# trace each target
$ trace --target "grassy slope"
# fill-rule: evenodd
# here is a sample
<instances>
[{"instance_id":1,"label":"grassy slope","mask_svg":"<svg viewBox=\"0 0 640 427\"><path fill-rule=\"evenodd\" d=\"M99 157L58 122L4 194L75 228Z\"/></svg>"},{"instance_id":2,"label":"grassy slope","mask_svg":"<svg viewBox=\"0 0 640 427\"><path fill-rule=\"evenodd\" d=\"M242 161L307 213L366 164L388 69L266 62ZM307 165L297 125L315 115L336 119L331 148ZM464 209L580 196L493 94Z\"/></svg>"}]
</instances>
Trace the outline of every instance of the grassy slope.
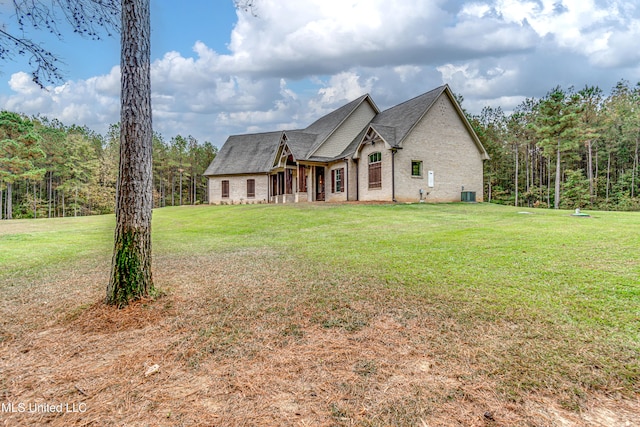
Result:
<instances>
[{"instance_id":1,"label":"grassy slope","mask_svg":"<svg viewBox=\"0 0 640 427\"><path fill-rule=\"evenodd\" d=\"M595 212L591 218L574 218L567 211L531 210L532 215L522 214L523 210L499 206L454 204L448 205L233 206L229 207L169 208L154 211L154 254L157 258L209 254L213 257L245 248L268 248L287 253L319 269L343 271L368 280L384 280L389 286L406 288L418 294L446 302L456 312L487 317L534 317L554 323L570 324L578 328L589 328L636 343L640 342L640 230L640 213ZM77 262L95 264L109 260L113 225L112 215L50 220L0 222L0 284L33 274L49 275L51 270L65 269Z\"/></svg>"},{"instance_id":2,"label":"grassy slope","mask_svg":"<svg viewBox=\"0 0 640 427\"><path fill-rule=\"evenodd\" d=\"M189 207L160 209L154 212L154 258L159 263L193 258L223 260L246 251L269 251L276 269L281 263L293 287L313 283L313 297L304 300L323 327L357 327L368 319L344 314L346 304L329 295L332 286L339 286L347 299L365 301L376 297L367 290L383 288L407 301L419 301L462 326L465 341L484 331L479 325L501 325L500 331L490 334L496 348L474 357L490 377L498 379L500 391L517 397L522 390L573 388L577 396L585 389L638 393L640 330L640 257L639 244L640 213L597 212L590 218L574 218L567 211L528 210L532 215L504 206L455 204L451 205L334 205ZM0 227L0 297L15 295L23 284L36 289L41 277L57 277L74 270L103 268L109 262L113 216L74 219L1 222ZM156 283L172 292L171 281L160 275ZM317 316L320 308L333 315ZM352 283L353 292L346 290L345 284ZM478 342L489 338L477 336Z\"/></svg>"},{"instance_id":3,"label":"grassy slope","mask_svg":"<svg viewBox=\"0 0 640 427\"><path fill-rule=\"evenodd\" d=\"M569 323L579 327L595 328L636 342L640 341L638 317L640 308L640 253L637 249L640 237L640 214L598 212L591 218L573 218L568 213L543 210L529 210L533 215L520 214L521 210L489 205L395 205L365 206L344 205L340 206L243 206L156 211L154 224L155 250L156 255L217 253L245 248L274 248L291 254L322 269L345 271L357 276L385 280L390 286L407 288L419 294L449 302L459 311L491 317L515 316L536 317L556 323Z\"/></svg>"},{"instance_id":4,"label":"grassy slope","mask_svg":"<svg viewBox=\"0 0 640 427\"><path fill-rule=\"evenodd\" d=\"M564 387L555 378L570 378L588 388L599 388L613 378L616 385L629 390L637 386L640 369L637 356L640 343L640 233L640 214L597 212L590 218L575 218L568 211L530 210L534 214L522 214L524 210L492 205L440 205L244 206L226 207L211 213L194 210L174 224L174 214L157 218L160 228L167 230L166 239L159 233L160 242L171 242L170 249L162 245L155 246L160 251L204 252L234 250L245 247L271 247L294 255L300 264L312 265L316 272L337 272L338 280L353 276L365 284L384 281L390 288L422 297L460 321L472 324L479 320L507 322L529 330L503 350L507 356L493 374L505 377L506 389L545 385L551 388ZM593 366L600 371L592 376Z\"/></svg>"}]
</instances>

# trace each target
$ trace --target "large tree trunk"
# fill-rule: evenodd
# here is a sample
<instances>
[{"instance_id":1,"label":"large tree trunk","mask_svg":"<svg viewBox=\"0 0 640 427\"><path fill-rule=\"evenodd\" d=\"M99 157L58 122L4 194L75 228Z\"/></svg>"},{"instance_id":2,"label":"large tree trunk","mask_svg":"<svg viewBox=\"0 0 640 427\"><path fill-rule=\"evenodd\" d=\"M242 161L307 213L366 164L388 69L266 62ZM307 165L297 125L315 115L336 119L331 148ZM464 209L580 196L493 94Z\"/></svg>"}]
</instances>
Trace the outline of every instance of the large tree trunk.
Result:
<instances>
[{"instance_id":1,"label":"large tree trunk","mask_svg":"<svg viewBox=\"0 0 640 427\"><path fill-rule=\"evenodd\" d=\"M529 144L525 144L525 172L526 178L525 189L526 193L530 193L530 171L531 173L530 164L531 156L529 148Z\"/></svg>"},{"instance_id":2,"label":"large tree trunk","mask_svg":"<svg viewBox=\"0 0 640 427\"><path fill-rule=\"evenodd\" d=\"M556 174L555 184L554 203L554 209L559 209L560 197L560 192L561 170L561 157L560 146L558 145L557 153Z\"/></svg>"},{"instance_id":3,"label":"large tree trunk","mask_svg":"<svg viewBox=\"0 0 640 427\"><path fill-rule=\"evenodd\" d=\"M539 198L541 202L543 199L543 188L544 168L544 158L542 154L540 154L539 157Z\"/></svg>"},{"instance_id":4,"label":"large tree trunk","mask_svg":"<svg viewBox=\"0 0 640 427\"><path fill-rule=\"evenodd\" d=\"M52 171L49 171L48 190L48 218L52 218L52 199L53 195L52 188Z\"/></svg>"},{"instance_id":5,"label":"large tree trunk","mask_svg":"<svg viewBox=\"0 0 640 427\"><path fill-rule=\"evenodd\" d=\"M74 206L74 217L77 217L78 196L78 188L76 185L75 189Z\"/></svg>"},{"instance_id":6,"label":"large tree trunk","mask_svg":"<svg viewBox=\"0 0 640 427\"><path fill-rule=\"evenodd\" d=\"M8 181L7 186L6 209L6 214L5 218L10 220L11 218L12 220L12 183Z\"/></svg>"},{"instance_id":7,"label":"large tree trunk","mask_svg":"<svg viewBox=\"0 0 640 427\"><path fill-rule=\"evenodd\" d=\"M599 195L599 190L598 186L599 178L599 152L598 147L596 144L595 151L595 159L594 164L595 168L594 177L594 202L598 201Z\"/></svg>"},{"instance_id":8,"label":"large tree trunk","mask_svg":"<svg viewBox=\"0 0 640 427\"><path fill-rule=\"evenodd\" d=\"M636 142L635 149L633 166L632 175L631 194L631 198L634 198L635 196L636 176L638 167L639 149L640 139L640 135L636 137Z\"/></svg>"},{"instance_id":9,"label":"large tree trunk","mask_svg":"<svg viewBox=\"0 0 640 427\"><path fill-rule=\"evenodd\" d=\"M107 290L106 303L121 307L127 305L130 301L148 296L152 288L151 259L151 222L153 202L152 191L152 131L150 75L150 0L122 0L121 71L121 118L120 141L120 162L116 201L116 224L114 248L110 281Z\"/></svg>"},{"instance_id":10,"label":"large tree trunk","mask_svg":"<svg viewBox=\"0 0 640 427\"><path fill-rule=\"evenodd\" d=\"M593 165L592 142L590 139L587 143L588 153L588 158L587 173L589 182L590 204L593 208L594 198L594 184Z\"/></svg>"},{"instance_id":11,"label":"large tree trunk","mask_svg":"<svg viewBox=\"0 0 640 427\"><path fill-rule=\"evenodd\" d=\"M606 193L606 203L608 206L609 198L610 178L611 166L611 152L609 151L608 155L607 170L607 174Z\"/></svg>"},{"instance_id":12,"label":"large tree trunk","mask_svg":"<svg viewBox=\"0 0 640 427\"><path fill-rule=\"evenodd\" d=\"M548 158L547 167L547 195L546 193L547 199L547 207L550 207L550 195L551 175L551 157Z\"/></svg>"},{"instance_id":13,"label":"large tree trunk","mask_svg":"<svg viewBox=\"0 0 640 427\"><path fill-rule=\"evenodd\" d=\"M518 207L518 202L519 202L518 198L519 194L518 190L519 172L519 153L518 146L519 145L515 144L515 201L514 206Z\"/></svg>"},{"instance_id":14,"label":"large tree trunk","mask_svg":"<svg viewBox=\"0 0 640 427\"><path fill-rule=\"evenodd\" d=\"M192 195L191 204L194 205L196 204L197 193L196 180L196 176L195 171L192 167L192 177L191 175L192 181Z\"/></svg>"},{"instance_id":15,"label":"large tree trunk","mask_svg":"<svg viewBox=\"0 0 640 427\"><path fill-rule=\"evenodd\" d=\"M182 206L182 191L183 193L182 184L182 170L180 170L179 185L179 205Z\"/></svg>"}]
</instances>

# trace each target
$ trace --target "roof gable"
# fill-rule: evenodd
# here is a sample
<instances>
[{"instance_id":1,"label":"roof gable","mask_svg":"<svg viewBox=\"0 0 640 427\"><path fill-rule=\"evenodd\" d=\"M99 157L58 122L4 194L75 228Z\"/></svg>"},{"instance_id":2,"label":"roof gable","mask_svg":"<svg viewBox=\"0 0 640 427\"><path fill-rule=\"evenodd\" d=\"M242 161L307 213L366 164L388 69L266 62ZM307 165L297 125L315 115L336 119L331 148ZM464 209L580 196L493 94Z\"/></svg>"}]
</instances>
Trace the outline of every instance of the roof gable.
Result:
<instances>
[{"instance_id":1,"label":"roof gable","mask_svg":"<svg viewBox=\"0 0 640 427\"><path fill-rule=\"evenodd\" d=\"M397 141L396 136L397 130L395 127L387 126L376 123L371 123L370 128L374 130L389 146L393 147L397 147Z\"/></svg>"},{"instance_id":2,"label":"roof gable","mask_svg":"<svg viewBox=\"0 0 640 427\"><path fill-rule=\"evenodd\" d=\"M448 87L445 85L390 108L377 115L372 121L372 127L393 147L400 147L404 139L424 116L438 98ZM395 128L395 139L394 143L386 139L384 133L384 127L389 128Z\"/></svg>"},{"instance_id":3,"label":"roof gable","mask_svg":"<svg viewBox=\"0 0 640 427\"><path fill-rule=\"evenodd\" d=\"M299 160L307 158L307 155L316 142L317 141L318 135L302 131L296 130L294 131L285 131L282 138L286 138L286 140L291 151L295 159Z\"/></svg>"},{"instance_id":4,"label":"roof gable","mask_svg":"<svg viewBox=\"0 0 640 427\"><path fill-rule=\"evenodd\" d=\"M395 137L395 145L387 141L392 147L401 148L404 140L418 124L441 96L447 96L453 105L459 118L466 128L482 156L483 160L488 160L489 156L458 103L448 85L443 85L433 90L381 112L372 122L372 127L386 140L384 135L375 126L382 125L396 128Z\"/></svg>"},{"instance_id":5,"label":"roof gable","mask_svg":"<svg viewBox=\"0 0 640 427\"><path fill-rule=\"evenodd\" d=\"M356 143L352 143L349 147L356 147L353 154L355 159L362 145L367 142L366 136L371 129L392 148L402 148L402 143L435 104L441 96L447 96L454 107L459 118L466 128L484 160L488 160L489 156L463 112L448 85L444 85L388 109L378 114L372 121L366 132L361 133Z\"/></svg>"},{"instance_id":6,"label":"roof gable","mask_svg":"<svg viewBox=\"0 0 640 427\"><path fill-rule=\"evenodd\" d=\"M305 129L304 132L318 135L315 143L307 154L307 157L312 157L338 128L354 113L363 102L368 102L376 114L380 112L368 93L354 100L350 102L317 120ZM344 145L346 147L351 141Z\"/></svg>"}]
</instances>

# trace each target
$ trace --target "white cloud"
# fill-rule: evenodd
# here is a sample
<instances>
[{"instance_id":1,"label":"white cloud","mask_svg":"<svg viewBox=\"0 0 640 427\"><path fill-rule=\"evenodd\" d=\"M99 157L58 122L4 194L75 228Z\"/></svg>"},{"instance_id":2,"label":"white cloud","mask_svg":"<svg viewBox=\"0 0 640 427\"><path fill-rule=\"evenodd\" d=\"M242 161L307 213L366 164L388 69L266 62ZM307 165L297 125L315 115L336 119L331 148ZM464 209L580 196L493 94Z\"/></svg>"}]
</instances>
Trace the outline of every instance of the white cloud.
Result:
<instances>
[{"instance_id":1,"label":"white cloud","mask_svg":"<svg viewBox=\"0 0 640 427\"><path fill-rule=\"evenodd\" d=\"M481 69L481 64L477 63L468 63L463 65L446 64L436 68L442 75L443 81L451 85L457 91L471 98L486 97L494 93L499 92L500 87L509 87L513 85L512 81L518 78L518 72L513 69L506 70L499 67L493 67L486 69Z\"/></svg>"},{"instance_id":2,"label":"white cloud","mask_svg":"<svg viewBox=\"0 0 640 427\"><path fill-rule=\"evenodd\" d=\"M410 2L379 0L344 1L340 0L311 0L307 2L291 1L265 0L260 3L259 18L239 13L239 20L233 31L229 48L233 54L220 57L220 70L240 72L274 72L295 77L309 73L338 73L355 60L369 63L394 61L385 52L400 49L405 50L426 45L433 37L432 31L437 29L439 20L445 19L445 14L432 2Z\"/></svg>"},{"instance_id":3,"label":"white cloud","mask_svg":"<svg viewBox=\"0 0 640 427\"><path fill-rule=\"evenodd\" d=\"M630 23L624 31L610 31L602 35L595 45L598 49L594 49L591 59L594 64L602 67L613 68L618 67L637 66L640 59L640 49L638 49L638 40L640 40L640 22L636 21Z\"/></svg>"},{"instance_id":4,"label":"white cloud","mask_svg":"<svg viewBox=\"0 0 640 427\"><path fill-rule=\"evenodd\" d=\"M23 72L19 72L11 76L9 83L10 88L15 92L22 95L31 95L35 93L39 92L40 88L33 82L31 76Z\"/></svg>"},{"instance_id":5,"label":"white cloud","mask_svg":"<svg viewBox=\"0 0 640 427\"><path fill-rule=\"evenodd\" d=\"M420 73L421 69L420 67L413 65L404 65L398 66L393 68L393 71L398 75L402 83L409 81L409 79L415 76Z\"/></svg>"},{"instance_id":6,"label":"white cloud","mask_svg":"<svg viewBox=\"0 0 640 427\"><path fill-rule=\"evenodd\" d=\"M50 86L45 91L33 83L30 76L23 72L19 72L12 75L9 81L10 88L16 92L15 96L4 97L0 100L4 108L30 115L40 115L58 119L64 123L86 125L99 132L105 132L109 124L118 122L119 113L119 67L114 67L109 74L76 82L70 81L58 86Z\"/></svg>"},{"instance_id":7,"label":"white cloud","mask_svg":"<svg viewBox=\"0 0 640 427\"><path fill-rule=\"evenodd\" d=\"M333 106L347 102L371 91L371 87L375 80L374 78L370 78L363 82L361 82L360 76L353 72L343 72L331 77L326 87L322 88L318 92L320 96L320 103L326 105Z\"/></svg>"},{"instance_id":8,"label":"white cloud","mask_svg":"<svg viewBox=\"0 0 640 427\"><path fill-rule=\"evenodd\" d=\"M520 0L434 1L412 2L394 0L259 0L258 18L242 12L237 13L238 20L229 36L228 51L221 54L197 39L193 41L192 53L167 52L152 63L154 125L163 135L190 134L219 145L231 133L303 127L330 110L365 93L371 93L379 107L385 108L445 83L464 96L466 109L477 113L485 104L502 105L505 110L526 97L542 95L557 84L598 84L607 91L619 78L640 79L640 50L636 48L640 35L640 12L634 2L615 0ZM58 118L66 123L85 124L100 132L119 119L119 67L114 67L106 74L49 88L48 92L40 90L26 73L13 73L8 83L14 95L0 97L1 108Z\"/></svg>"},{"instance_id":9,"label":"white cloud","mask_svg":"<svg viewBox=\"0 0 640 427\"><path fill-rule=\"evenodd\" d=\"M496 0L495 9L506 22L527 23L541 37L552 37L559 48L575 52L591 58L592 65L606 67L616 66L630 62L624 53L631 53L631 62L636 62L640 55L628 49L629 42L637 39L640 34L638 30L639 11L635 3L627 1L564 0L559 2L555 0L543 0L538 2L513 0Z\"/></svg>"},{"instance_id":10,"label":"white cloud","mask_svg":"<svg viewBox=\"0 0 640 427\"><path fill-rule=\"evenodd\" d=\"M476 3L470 3L462 6L460 14L461 16L468 15L477 18L481 18L491 12L491 8L488 4Z\"/></svg>"}]
</instances>

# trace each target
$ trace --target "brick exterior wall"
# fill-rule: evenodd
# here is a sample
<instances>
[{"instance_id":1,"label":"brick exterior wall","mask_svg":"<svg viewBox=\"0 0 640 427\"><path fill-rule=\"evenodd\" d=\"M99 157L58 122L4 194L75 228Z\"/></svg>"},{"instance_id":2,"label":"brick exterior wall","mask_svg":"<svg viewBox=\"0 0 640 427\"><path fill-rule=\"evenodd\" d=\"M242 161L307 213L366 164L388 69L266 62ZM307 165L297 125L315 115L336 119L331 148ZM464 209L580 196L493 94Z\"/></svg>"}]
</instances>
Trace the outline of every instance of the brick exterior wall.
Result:
<instances>
[{"instance_id":1,"label":"brick exterior wall","mask_svg":"<svg viewBox=\"0 0 640 427\"><path fill-rule=\"evenodd\" d=\"M268 199L268 177L263 173L258 175L248 175L218 176L209 178L209 203L213 204L230 203L228 204L249 203L266 203ZM247 179L255 179L255 197L251 198L247 198ZM229 181L229 197L225 198L222 197L222 181Z\"/></svg>"},{"instance_id":2,"label":"brick exterior wall","mask_svg":"<svg viewBox=\"0 0 640 427\"><path fill-rule=\"evenodd\" d=\"M344 160L330 165L326 174L327 178L326 195L325 200L329 202L342 202L347 201L347 184L348 186L347 178L348 171ZM344 173L342 185L343 185L343 192L332 192L332 181L333 171L338 169L343 169Z\"/></svg>"},{"instance_id":3,"label":"brick exterior wall","mask_svg":"<svg viewBox=\"0 0 640 427\"><path fill-rule=\"evenodd\" d=\"M420 200L419 190L423 189L425 193L424 198L425 202L456 202L461 200L461 190L476 192L476 201L481 202L483 198L483 163L482 156L451 101L444 93L403 143L403 148L397 152L395 159L396 200L400 202L416 202ZM417 178L412 176L412 161L422 161L422 178ZM433 171L433 188L428 187L428 172Z\"/></svg>"},{"instance_id":4,"label":"brick exterior wall","mask_svg":"<svg viewBox=\"0 0 640 427\"><path fill-rule=\"evenodd\" d=\"M360 201L392 201L392 183L391 176L392 154L389 146L382 142L378 142L373 145L369 143L362 147L360 155L358 171L358 182L359 188L358 195ZM381 164L381 173L382 175L381 188L369 189L369 155L376 152L380 152L382 157Z\"/></svg>"},{"instance_id":5,"label":"brick exterior wall","mask_svg":"<svg viewBox=\"0 0 640 427\"><path fill-rule=\"evenodd\" d=\"M395 200L399 202L420 202L420 188L424 191L423 198L425 202L460 202L462 190L476 192L476 201L481 202L483 198L483 162L481 154L454 106L446 94L442 94L434 105L403 142L402 149L398 150L395 156ZM359 159L359 201L392 201L392 156L391 147L378 141L375 145L367 144L362 147ZM380 151L382 155L382 186L378 189L369 189L368 175L369 165L369 154ZM412 161L422 161L422 177L412 177ZM433 171L434 187L429 187L428 172Z\"/></svg>"}]
</instances>

